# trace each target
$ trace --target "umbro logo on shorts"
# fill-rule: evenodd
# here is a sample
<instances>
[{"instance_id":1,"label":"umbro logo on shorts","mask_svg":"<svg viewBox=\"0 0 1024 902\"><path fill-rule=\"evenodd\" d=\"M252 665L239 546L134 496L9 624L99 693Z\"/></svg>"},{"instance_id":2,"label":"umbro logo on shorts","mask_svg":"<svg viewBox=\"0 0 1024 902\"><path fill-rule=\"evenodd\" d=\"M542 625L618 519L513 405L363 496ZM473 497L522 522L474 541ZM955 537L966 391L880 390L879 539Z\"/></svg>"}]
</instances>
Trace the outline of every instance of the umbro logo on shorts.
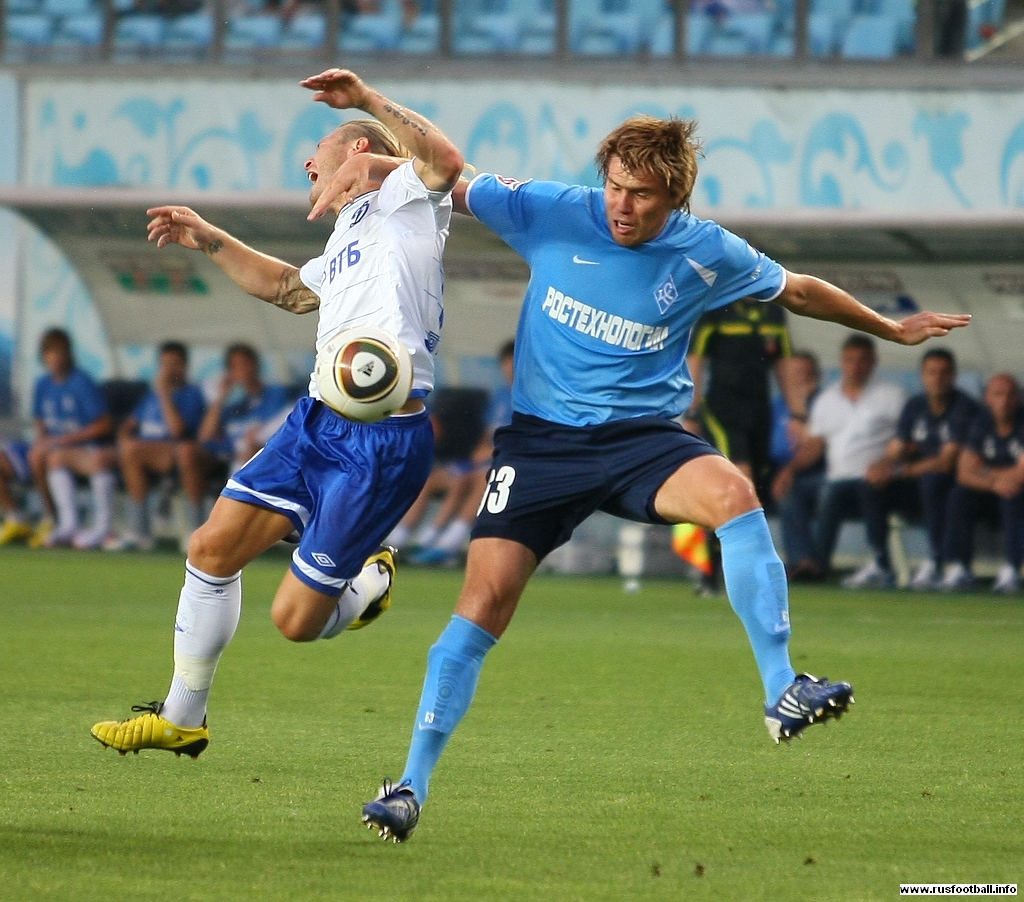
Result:
<instances>
[{"instance_id":1,"label":"umbro logo on shorts","mask_svg":"<svg viewBox=\"0 0 1024 902\"><path fill-rule=\"evenodd\" d=\"M315 552L310 555L316 563L324 567L336 567L335 563L329 555L319 552Z\"/></svg>"}]
</instances>

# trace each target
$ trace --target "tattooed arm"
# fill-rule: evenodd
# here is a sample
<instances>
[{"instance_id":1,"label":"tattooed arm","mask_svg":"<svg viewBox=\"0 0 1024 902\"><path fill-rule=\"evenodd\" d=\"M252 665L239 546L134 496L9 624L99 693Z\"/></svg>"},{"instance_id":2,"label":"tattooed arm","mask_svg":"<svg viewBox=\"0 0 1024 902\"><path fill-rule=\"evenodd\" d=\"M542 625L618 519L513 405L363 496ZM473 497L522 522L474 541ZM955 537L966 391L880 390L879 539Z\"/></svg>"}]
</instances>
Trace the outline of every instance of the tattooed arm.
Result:
<instances>
[{"instance_id":1,"label":"tattooed arm","mask_svg":"<svg viewBox=\"0 0 1024 902\"><path fill-rule=\"evenodd\" d=\"M358 108L372 115L385 125L415 157L414 168L427 189L438 191L449 191L456 184L464 167L464 160L458 148L429 120L412 110L401 106L368 86L356 75L349 70L333 68L303 80L300 84L316 92L312 98L337 109Z\"/></svg>"},{"instance_id":2,"label":"tattooed arm","mask_svg":"<svg viewBox=\"0 0 1024 902\"><path fill-rule=\"evenodd\" d=\"M156 242L158 249L175 242L185 248L201 251L211 258L238 286L251 295L294 313L306 313L319 308L319 297L301 282L298 269L292 265L253 249L221 229L207 222L187 207L163 206L149 209L146 214L152 217L148 227L148 240Z\"/></svg>"}]
</instances>

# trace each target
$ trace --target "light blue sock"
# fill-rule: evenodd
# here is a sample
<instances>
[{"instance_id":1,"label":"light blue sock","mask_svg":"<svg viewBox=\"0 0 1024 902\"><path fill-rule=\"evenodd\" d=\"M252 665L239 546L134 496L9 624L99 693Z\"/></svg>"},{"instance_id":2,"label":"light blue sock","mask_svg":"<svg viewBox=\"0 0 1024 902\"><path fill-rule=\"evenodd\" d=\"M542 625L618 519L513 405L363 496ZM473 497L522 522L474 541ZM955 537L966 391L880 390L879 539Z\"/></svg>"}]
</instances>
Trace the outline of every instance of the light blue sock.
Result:
<instances>
[{"instance_id":1,"label":"light blue sock","mask_svg":"<svg viewBox=\"0 0 1024 902\"><path fill-rule=\"evenodd\" d=\"M467 711L473 699L484 657L497 641L495 637L467 619L455 614L429 653L426 676L403 779L409 780L419 802L423 804L427 798L429 779L451 735Z\"/></svg>"},{"instance_id":2,"label":"light blue sock","mask_svg":"<svg viewBox=\"0 0 1024 902\"><path fill-rule=\"evenodd\" d=\"M788 643L791 633L788 609L788 589L784 566L775 549L763 510L759 508L734 518L715 531L721 543L723 575L730 603L744 625L751 644L769 704L775 704L796 675L789 658Z\"/></svg>"}]
</instances>

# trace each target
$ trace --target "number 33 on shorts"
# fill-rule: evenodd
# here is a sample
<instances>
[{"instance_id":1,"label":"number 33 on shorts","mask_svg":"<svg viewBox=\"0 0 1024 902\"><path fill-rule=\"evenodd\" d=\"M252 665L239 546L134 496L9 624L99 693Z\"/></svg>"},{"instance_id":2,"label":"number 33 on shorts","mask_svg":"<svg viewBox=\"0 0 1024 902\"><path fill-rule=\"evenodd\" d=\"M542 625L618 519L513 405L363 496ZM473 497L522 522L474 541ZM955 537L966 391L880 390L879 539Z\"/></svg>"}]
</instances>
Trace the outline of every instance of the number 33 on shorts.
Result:
<instances>
[{"instance_id":1,"label":"number 33 on shorts","mask_svg":"<svg viewBox=\"0 0 1024 902\"><path fill-rule=\"evenodd\" d=\"M496 514L501 513L506 507L508 502L510 489L516 477L515 468L505 465L496 470L491 470L488 476L487 486L477 513L481 513L486 508L489 513Z\"/></svg>"}]
</instances>

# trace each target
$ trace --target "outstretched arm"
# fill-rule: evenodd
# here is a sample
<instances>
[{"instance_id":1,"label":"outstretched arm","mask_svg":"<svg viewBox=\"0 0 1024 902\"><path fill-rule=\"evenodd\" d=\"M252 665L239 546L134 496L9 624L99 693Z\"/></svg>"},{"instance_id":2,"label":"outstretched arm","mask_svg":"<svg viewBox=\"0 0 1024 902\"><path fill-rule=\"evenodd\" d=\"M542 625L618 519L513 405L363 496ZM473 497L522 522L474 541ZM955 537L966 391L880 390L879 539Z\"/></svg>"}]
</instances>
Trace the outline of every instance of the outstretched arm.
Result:
<instances>
[{"instance_id":1,"label":"outstretched arm","mask_svg":"<svg viewBox=\"0 0 1024 902\"><path fill-rule=\"evenodd\" d=\"M172 242L186 248L201 251L211 258L238 286L251 295L295 313L307 313L319 307L319 297L300 280L298 269L290 264L255 250L223 230L205 221L190 208L179 206L161 206L148 209L146 214L153 217L148 225L148 240L156 243L159 249Z\"/></svg>"},{"instance_id":2,"label":"outstretched arm","mask_svg":"<svg viewBox=\"0 0 1024 902\"><path fill-rule=\"evenodd\" d=\"M431 191L449 191L457 182L464 166L462 154L448 138L426 118L412 110L402 107L368 86L354 73L345 69L332 68L305 79L299 84L316 92L312 98L337 109L359 108L381 121L416 157L414 165L418 176Z\"/></svg>"},{"instance_id":3,"label":"outstretched arm","mask_svg":"<svg viewBox=\"0 0 1024 902\"><path fill-rule=\"evenodd\" d=\"M969 325L972 316L965 314L943 314L924 311L899 321L881 315L862 304L846 292L830 283L812 276L787 272L787 285L776 301L793 313L813 318L835 322L886 340L906 345L916 345L930 338L946 336L952 329Z\"/></svg>"}]
</instances>

